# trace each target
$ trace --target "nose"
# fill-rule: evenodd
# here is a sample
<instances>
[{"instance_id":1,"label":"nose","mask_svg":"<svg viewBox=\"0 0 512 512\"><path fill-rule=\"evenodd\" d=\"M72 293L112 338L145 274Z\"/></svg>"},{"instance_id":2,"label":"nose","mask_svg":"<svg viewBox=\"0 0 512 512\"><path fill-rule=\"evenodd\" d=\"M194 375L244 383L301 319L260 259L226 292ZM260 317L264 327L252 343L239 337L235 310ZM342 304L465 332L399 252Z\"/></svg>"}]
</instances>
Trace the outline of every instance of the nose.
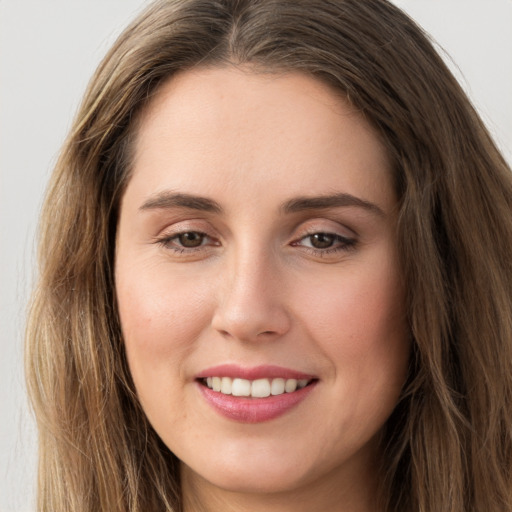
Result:
<instances>
[{"instance_id":1,"label":"nose","mask_svg":"<svg viewBox=\"0 0 512 512\"><path fill-rule=\"evenodd\" d=\"M259 256L253 253L247 257L234 258L231 262L225 265L225 271L219 277L221 282L218 293L218 299L212 321L212 327L224 337L246 342L260 342L278 339L289 331L291 324L289 312L286 306L286 288L283 282L283 275L267 255Z\"/></svg>"}]
</instances>

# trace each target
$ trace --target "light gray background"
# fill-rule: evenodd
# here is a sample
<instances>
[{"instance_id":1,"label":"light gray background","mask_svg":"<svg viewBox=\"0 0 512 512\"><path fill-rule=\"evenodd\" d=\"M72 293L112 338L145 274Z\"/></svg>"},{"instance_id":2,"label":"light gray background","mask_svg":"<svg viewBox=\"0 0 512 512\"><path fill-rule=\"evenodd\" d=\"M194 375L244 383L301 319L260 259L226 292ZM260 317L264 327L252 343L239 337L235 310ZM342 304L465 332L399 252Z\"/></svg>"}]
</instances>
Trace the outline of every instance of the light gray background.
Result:
<instances>
[{"instance_id":1,"label":"light gray background","mask_svg":"<svg viewBox=\"0 0 512 512\"><path fill-rule=\"evenodd\" d=\"M34 237L44 187L85 86L96 65L122 28L148 2L137 0L0 0L0 412L0 512L27 512L33 510L36 455L36 438L34 425L26 404L23 386L22 341L26 303L34 274ZM507 158L512 163L512 0L394 0L430 32L451 57L450 65L477 107Z\"/></svg>"}]
</instances>

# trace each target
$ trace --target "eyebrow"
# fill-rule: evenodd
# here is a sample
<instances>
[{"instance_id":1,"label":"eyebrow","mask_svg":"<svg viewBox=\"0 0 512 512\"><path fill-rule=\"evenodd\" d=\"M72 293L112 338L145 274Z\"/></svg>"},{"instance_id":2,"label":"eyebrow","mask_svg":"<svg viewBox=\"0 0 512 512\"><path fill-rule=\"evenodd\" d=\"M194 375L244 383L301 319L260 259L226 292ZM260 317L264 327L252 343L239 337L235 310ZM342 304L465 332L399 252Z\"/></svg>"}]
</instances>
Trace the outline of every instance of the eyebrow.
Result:
<instances>
[{"instance_id":1,"label":"eyebrow","mask_svg":"<svg viewBox=\"0 0 512 512\"><path fill-rule=\"evenodd\" d=\"M159 193L145 201L139 210L168 209L178 207L214 213L222 213L222 207L215 201L208 198L198 196L190 194L167 192Z\"/></svg>"},{"instance_id":2,"label":"eyebrow","mask_svg":"<svg viewBox=\"0 0 512 512\"><path fill-rule=\"evenodd\" d=\"M293 213L311 210L319 210L340 207L358 207L382 217L386 217L384 211L377 205L361 198L345 193L337 193L337 194L321 196L303 197L294 198L284 203L282 210L286 213Z\"/></svg>"},{"instance_id":3,"label":"eyebrow","mask_svg":"<svg viewBox=\"0 0 512 512\"><path fill-rule=\"evenodd\" d=\"M383 210L375 204L347 193L338 193L333 195L311 196L303 196L291 199L285 202L281 207L281 211L286 214L314 210L319 210L340 207L358 207L382 217L386 216ZM218 202L205 197L189 194L166 191L157 194L146 200L140 208L141 211L148 210L177 208L183 208L219 214L224 211Z\"/></svg>"}]
</instances>

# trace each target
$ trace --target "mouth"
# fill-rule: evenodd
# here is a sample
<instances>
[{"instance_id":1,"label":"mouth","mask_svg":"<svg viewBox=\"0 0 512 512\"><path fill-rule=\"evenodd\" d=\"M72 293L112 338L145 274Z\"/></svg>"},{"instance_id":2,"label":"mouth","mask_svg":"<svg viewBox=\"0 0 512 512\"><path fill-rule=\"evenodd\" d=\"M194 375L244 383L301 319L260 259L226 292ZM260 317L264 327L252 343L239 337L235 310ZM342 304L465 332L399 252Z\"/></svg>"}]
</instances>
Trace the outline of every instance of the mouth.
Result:
<instances>
[{"instance_id":1,"label":"mouth","mask_svg":"<svg viewBox=\"0 0 512 512\"><path fill-rule=\"evenodd\" d=\"M286 393L293 393L312 384L317 379L306 379L284 378L280 377L274 378L262 378L251 380L240 378L233 378L226 376L213 376L199 379L199 383L216 392L237 397L264 398L282 395Z\"/></svg>"},{"instance_id":2,"label":"mouth","mask_svg":"<svg viewBox=\"0 0 512 512\"><path fill-rule=\"evenodd\" d=\"M245 368L234 365L221 365L201 372L195 379L200 393L205 401L222 416L232 421L244 423L258 423L272 420L284 415L304 402L317 386L319 379L315 376L277 366L264 366Z\"/></svg>"}]
</instances>

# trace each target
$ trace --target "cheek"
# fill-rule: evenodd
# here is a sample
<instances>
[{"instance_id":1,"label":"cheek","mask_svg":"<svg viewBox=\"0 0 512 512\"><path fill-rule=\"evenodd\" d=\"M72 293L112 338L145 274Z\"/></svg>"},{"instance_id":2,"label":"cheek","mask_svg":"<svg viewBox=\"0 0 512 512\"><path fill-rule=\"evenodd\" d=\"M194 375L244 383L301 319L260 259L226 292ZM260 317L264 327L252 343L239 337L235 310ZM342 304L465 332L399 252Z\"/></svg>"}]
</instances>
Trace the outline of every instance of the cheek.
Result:
<instances>
[{"instance_id":1,"label":"cheek","mask_svg":"<svg viewBox=\"0 0 512 512\"><path fill-rule=\"evenodd\" d=\"M394 265L381 262L351 269L338 279L323 280L324 284L320 287L309 289L314 291L307 294L301 304L302 314L308 327L310 337L316 340L317 344L333 365L333 372L348 386L367 390L379 386L392 389L401 388L406 376L409 356L409 339L404 306L404 293Z\"/></svg>"},{"instance_id":2,"label":"cheek","mask_svg":"<svg viewBox=\"0 0 512 512\"><path fill-rule=\"evenodd\" d=\"M192 349L193 341L197 339L208 324L207 320L210 300L208 288L200 287L193 277L169 272L165 264L149 265L141 264L126 266L119 260L116 273L118 302L120 318L129 366L135 382L160 379L163 383L168 382L171 375L177 375L181 362Z\"/></svg>"},{"instance_id":3,"label":"cheek","mask_svg":"<svg viewBox=\"0 0 512 512\"><path fill-rule=\"evenodd\" d=\"M403 291L392 268L384 265L382 269L373 269L363 268L345 272L339 279L333 278L327 280L319 287L310 287L311 292L306 294L305 313L316 324L317 328L324 331L326 342L335 344L341 337L347 349L360 350L365 344L365 339L369 342L373 339L379 338L383 341L394 332L403 330L405 324L404 319L404 306Z\"/></svg>"},{"instance_id":4,"label":"cheek","mask_svg":"<svg viewBox=\"0 0 512 512\"><path fill-rule=\"evenodd\" d=\"M393 267L384 266L379 269L374 267L351 272L339 281L333 280L317 293L308 295L308 299L303 304L303 314L307 315L310 337L316 340L317 345L331 365L327 387L328 391L322 399L325 409L334 411L324 419L332 432L336 432L337 445L342 451L348 438L352 439L354 446L367 442L382 426L396 405L407 376L410 348L408 331L404 313L404 294Z\"/></svg>"}]
</instances>

